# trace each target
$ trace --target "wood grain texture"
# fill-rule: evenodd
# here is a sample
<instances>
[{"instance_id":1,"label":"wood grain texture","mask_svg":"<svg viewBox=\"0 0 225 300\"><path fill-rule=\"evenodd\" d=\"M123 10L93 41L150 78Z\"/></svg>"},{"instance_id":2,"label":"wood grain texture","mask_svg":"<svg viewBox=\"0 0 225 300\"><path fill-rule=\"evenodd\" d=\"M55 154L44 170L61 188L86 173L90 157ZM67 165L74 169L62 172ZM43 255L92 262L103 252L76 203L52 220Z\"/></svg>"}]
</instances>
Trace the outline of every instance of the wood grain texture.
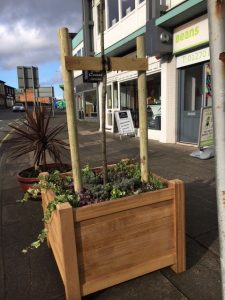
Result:
<instances>
[{"instance_id":1,"label":"wood grain texture","mask_svg":"<svg viewBox=\"0 0 225 300\"><path fill-rule=\"evenodd\" d=\"M65 56L65 64L66 68L68 71L77 70L84 70L101 71L102 69L102 62L101 58L97 57L87 57L69 56Z\"/></svg>"},{"instance_id":2,"label":"wood grain texture","mask_svg":"<svg viewBox=\"0 0 225 300\"><path fill-rule=\"evenodd\" d=\"M175 232L176 254L176 264L171 267L176 273L180 273L186 271L186 245L185 224L185 195L184 182L180 180L176 179L171 181L171 184L175 185L174 186L174 196L175 200L174 205L175 215L174 213Z\"/></svg>"},{"instance_id":3,"label":"wood grain texture","mask_svg":"<svg viewBox=\"0 0 225 300\"><path fill-rule=\"evenodd\" d=\"M170 200L174 198L174 188L165 188L165 189L149 192L139 194L108 201L83 207L73 210L74 216L77 222L93 218L100 217L101 215L105 215L114 213L137 207L143 206L159 202L164 201Z\"/></svg>"},{"instance_id":4,"label":"wood grain texture","mask_svg":"<svg viewBox=\"0 0 225 300\"><path fill-rule=\"evenodd\" d=\"M182 272L186 269L185 250L184 186L181 180L168 181L168 188L96 204L90 206L73 209L68 204L58 205L48 226L48 235L59 270L64 283L67 299L78 299L82 296L159 269L170 265L175 272ZM53 191L42 191L43 209L54 196Z\"/></svg>"},{"instance_id":5,"label":"wood grain texture","mask_svg":"<svg viewBox=\"0 0 225 300\"><path fill-rule=\"evenodd\" d=\"M107 71L119 70L124 71L144 71L148 70L148 60L145 58L137 58L117 57L109 57L111 58L107 58L106 65ZM84 70L101 71L103 70L102 63L102 59L99 57L85 57L69 56L65 56L65 64L66 68L68 71L77 70Z\"/></svg>"},{"instance_id":6,"label":"wood grain texture","mask_svg":"<svg viewBox=\"0 0 225 300\"><path fill-rule=\"evenodd\" d=\"M120 278L120 282L133 278L135 274L141 275L144 265L146 272L150 272L154 267L154 262L157 258L159 263L162 258L163 265L159 268L166 267L164 257L168 256L173 257L173 262L175 261L174 224L174 207L173 200L165 201L133 208L80 222L75 224L76 230L78 257L81 283L84 287L82 294L87 294L86 288L90 292L96 291L96 285L102 288L113 285L116 278ZM168 265L167 266L171 264L171 258Z\"/></svg>"},{"instance_id":7,"label":"wood grain texture","mask_svg":"<svg viewBox=\"0 0 225 300\"><path fill-rule=\"evenodd\" d=\"M148 69L148 59L146 58L139 58L121 57L111 57L110 60L110 70L115 71L119 70L124 71L147 71Z\"/></svg>"},{"instance_id":8,"label":"wood grain texture","mask_svg":"<svg viewBox=\"0 0 225 300\"><path fill-rule=\"evenodd\" d=\"M73 219L72 208L68 203L64 203L57 206L57 211L60 227L60 234L61 234L60 238L62 243L61 246L62 252L61 252L63 264L64 266L62 272L64 272L64 282L66 297L69 300L76 300L80 299L81 295L80 290L80 284L78 266L76 246L76 238L74 229L73 224Z\"/></svg>"}]
</instances>

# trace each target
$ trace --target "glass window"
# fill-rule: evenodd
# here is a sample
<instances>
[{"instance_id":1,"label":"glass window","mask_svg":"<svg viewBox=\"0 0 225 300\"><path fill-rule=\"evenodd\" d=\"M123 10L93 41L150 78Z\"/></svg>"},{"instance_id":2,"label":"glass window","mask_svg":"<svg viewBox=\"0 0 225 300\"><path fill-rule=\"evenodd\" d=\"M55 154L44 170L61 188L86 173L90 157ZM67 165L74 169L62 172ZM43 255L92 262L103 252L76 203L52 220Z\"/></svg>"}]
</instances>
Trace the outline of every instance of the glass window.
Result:
<instances>
[{"instance_id":1,"label":"glass window","mask_svg":"<svg viewBox=\"0 0 225 300\"><path fill-rule=\"evenodd\" d=\"M184 108L185 111L198 111L201 109L202 103L203 89L202 91L203 80L202 76L203 72L203 65L196 65L198 66L193 66L185 68L185 78L184 95L185 99Z\"/></svg>"},{"instance_id":2,"label":"glass window","mask_svg":"<svg viewBox=\"0 0 225 300\"><path fill-rule=\"evenodd\" d=\"M94 89L93 91L85 92L84 95L84 109L85 117L97 118L96 117L98 116L97 111L97 99L96 92Z\"/></svg>"},{"instance_id":3,"label":"glass window","mask_svg":"<svg viewBox=\"0 0 225 300\"><path fill-rule=\"evenodd\" d=\"M135 9L135 0L122 0L122 17L124 17L128 14L133 10Z\"/></svg>"},{"instance_id":4,"label":"glass window","mask_svg":"<svg viewBox=\"0 0 225 300\"><path fill-rule=\"evenodd\" d=\"M112 100L111 89L111 85L108 85L107 88L107 108L110 109L112 108Z\"/></svg>"},{"instance_id":5,"label":"glass window","mask_svg":"<svg viewBox=\"0 0 225 300\"><path fill-rule=\"evenodd\" d=\"M78 50L76 56L81 56L82 54L81 50L82 49Z\"/></svg>"},{"instance_id":6,"label":"glass window","mask_svg":"<svg viewBox=\"0 0 225 300\"><path fill-rule=\"evenodd\" d=\"M146 0L139 0L139 4L145 1Z\"/></svg>"},{"instance_id":7,"label":"glass window","mask_svg":"<svg viewBox=\"0 0 225 300\"><path fill-rule=\"evenodd\" d=\"M121 110L125 110L129 109L131 112L131 113L135 128L138 128L138 104L137 85L137 80L131 80L133 81L122 82L120 85L120 96L121 106Z\"/></svg>"},{"instance_id":8,"label":"glass window","mask_svg":"<svg viewBox=\"0 0 225 300\"><path fill-rule=\"evenodd\" d=\"M118 108L118 86L117 82L113 82L113 108Z\"/></svg>"},{"instance_id":9,"label":"glass window","mask_svg":"<svg viewBox=\"0 0 225 300\"><path fill-rule=\"evenodd\" d=\"M204 82L205 86L204 90L205 104L203 105L208 106L212 106L212 92L211 75L211 70L210 63L206 63L204 66Z\"/></svg>"},{"instance_id":10,"label":"glass window","mask_svg":"<svg viewBox=\"0 0 225 300\"><path fill-rule=\"evenodd\" d=\"M160 130L161 128L161 73L158 73L147 77L147 117L148 127L149 129Z\"/></svg>"},{"instance_id":11,"label":"glass window","mask_svg":"<svg viewBox=\"0 0 225 300\"><path fill-rule=\"evenodd\" d=\"M110 27L114 25L114 24L118 22L119 18L119 13L118 0L113 0L115 1L108 1L108 27Z\"/></svg>"},{"instance_id":12,"label":"glass window","mask_svg":"<svg viewBox=\"0 0 225 300\"><path fill-rule=\"evenodd\" d=\"M100 5L98 5L97 8L97 17L98 21L97 23L98 27L97 25L98 34L100 34ZM105 25L105 7L103 2L103 21L104 25L103 23L104 27L104 32L106 28Z\"/></svg>"}]
</instances>

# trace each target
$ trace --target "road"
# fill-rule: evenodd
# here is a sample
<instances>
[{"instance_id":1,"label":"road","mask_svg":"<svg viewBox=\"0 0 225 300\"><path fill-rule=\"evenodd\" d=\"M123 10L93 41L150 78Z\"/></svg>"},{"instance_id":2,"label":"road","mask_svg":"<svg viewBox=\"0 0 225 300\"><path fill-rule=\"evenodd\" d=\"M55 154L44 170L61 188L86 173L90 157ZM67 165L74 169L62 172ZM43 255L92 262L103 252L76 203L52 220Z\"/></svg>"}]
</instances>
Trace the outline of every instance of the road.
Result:
<instances>
[{"instance_id":1,"label":"road","mask_svg":"<svg viewBox=\"0 0 225 300\"><path fill-rule=\"evenodd\" d=\"M0 109L0 147L3 140L4 142L4 140L11 129L9 129L11 128L7 125L15 122L18 122L22 117L23 119L24 113L18 112L12 112L12 110L10 109Z\"/></svg>"}]
</instances>

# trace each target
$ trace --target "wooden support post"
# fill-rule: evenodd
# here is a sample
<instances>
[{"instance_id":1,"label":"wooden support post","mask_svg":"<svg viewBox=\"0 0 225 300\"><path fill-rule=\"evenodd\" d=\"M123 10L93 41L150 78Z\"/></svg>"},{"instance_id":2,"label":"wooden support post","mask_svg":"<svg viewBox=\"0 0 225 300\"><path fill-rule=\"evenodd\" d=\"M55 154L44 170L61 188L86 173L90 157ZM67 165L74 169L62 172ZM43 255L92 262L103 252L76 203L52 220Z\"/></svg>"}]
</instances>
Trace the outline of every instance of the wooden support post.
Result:
<instances>
[{"instance_id":1,"label":"wooden support post","mask_svg":"<svg viewBox=\"0 0 225 300\"><path fill-rule=\"evenodd\" d=\"M138 96L139 116L139 120L140 142L140 157L141 173L141 177L142 181L147 182L148 180L148 138L147 117L147 112L146 91L146 72L144 71L139 71L138 74ZM140 36L136 38L137 48L137 57L140 58L144 58L145 56L145 49L144 36Z\"/></svg>"},{"instance_id":2,"label":"wooden support post","mask_svg":"<svg viewBox=\"0 0 225 300\"><path fill-rule=\"evenodd\" d=\"M105 2L104 0L100 0L100 27L101 45L101 49L102 69L103 76L102 89L102 109L101 113L102 123L102 159L103 173L103 177L104 185L108 182L107 165L107 159L106 138L106 131L105 127L106 119L106 105L107 85L107 76L105 60L104 39L104 8Z\"/></svg>"},{"instance_id":3,"label":"wooden support post","mask_svg":"<svg viewBox=\"0 0 225 300\"><path fill-rule=\"evenodd\" d=\"M60 28L58 33L60 45L62 73L63 77L64 85L64 90L66 102L67 122L69 138L70 150L72 166L72 170L74 182L74 187L75 191L80 191L82 187L81 173L80 170L79 149L77 129L76 116L76 112L74 92L73 77L72 71L67 71L65 64L65 56L72 56L71 46L68 29L66 28Z\"/></svg>"},{"instance_id":4,"label":"wooden support post","mask_svg":"<svg viewBox=\"0 0 225 300\"><path fill-rule=\"evenodd\" d=\"M75 234L72 207L67 203L63 203L57 206L57 211L59 223L60 235L59 239L61 239L61 261L63 266L60 272L62 276L64 282L66 297L67 300L80 300L81 298L80 285L78 265L76 243L75 238Z\"/></svg>"}]
</instances>

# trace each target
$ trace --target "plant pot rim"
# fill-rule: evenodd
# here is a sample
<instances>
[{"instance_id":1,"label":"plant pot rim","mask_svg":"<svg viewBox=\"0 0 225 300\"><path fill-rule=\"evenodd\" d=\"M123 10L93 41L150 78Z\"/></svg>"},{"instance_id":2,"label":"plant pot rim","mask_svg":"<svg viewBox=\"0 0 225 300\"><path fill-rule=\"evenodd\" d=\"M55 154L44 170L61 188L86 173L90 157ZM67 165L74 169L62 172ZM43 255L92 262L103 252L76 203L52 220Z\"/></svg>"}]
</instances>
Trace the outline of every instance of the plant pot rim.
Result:
<instances>
[{"instance_id":1,"label":"plant pot rim","mask_svg":"<svg viewBox=\"0 0 225 300\"><path fill-rule=\"evenodd\" d=\"M57 163L48 163L47 166L50 167L58 166L60 165L68 167L68 169L72 170L71 169L71 165L68 163L61 163L63 164ZM31 166L18 172L16 176L18 177L16 178L28 178L21 175L24 171L29 171L34 169L34 166ZM31 177L28 179L37 179L37 177ZM42 165L38 166L40 167L44 166ZM40 174L42 172L41 170Z\"/></svg>"}]
</instances>

